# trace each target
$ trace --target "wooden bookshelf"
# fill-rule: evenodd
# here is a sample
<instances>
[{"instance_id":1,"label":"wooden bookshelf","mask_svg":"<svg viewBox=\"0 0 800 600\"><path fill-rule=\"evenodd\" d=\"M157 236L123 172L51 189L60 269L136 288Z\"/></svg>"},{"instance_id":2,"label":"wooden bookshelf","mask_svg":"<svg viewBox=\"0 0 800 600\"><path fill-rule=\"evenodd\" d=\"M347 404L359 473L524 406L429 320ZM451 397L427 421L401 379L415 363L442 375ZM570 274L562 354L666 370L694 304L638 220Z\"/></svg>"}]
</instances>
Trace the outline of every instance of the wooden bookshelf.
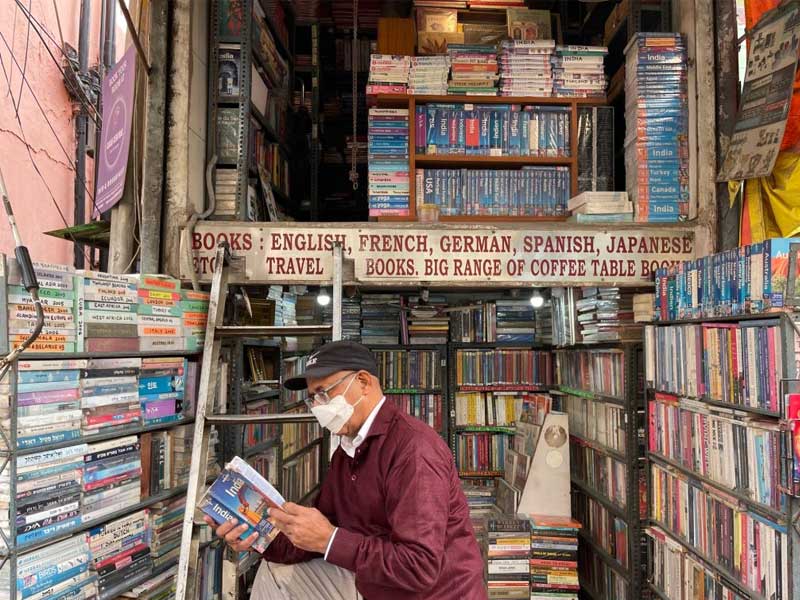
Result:
<instances>
[{"instance_id":1,"label":"wooden bookshelf","mask_svg":"<svg viewBox=\"0 0 800 600\"><path fill-rule=\"evenodd\" d=\"M466 168L514 168L531 165L554 166L566 166L570 168L571 195L578 195L577 149L578 145L578 107L606 105L606 98L574 98L507 96L429 95L384 95L375 96L376 105L385 108L409 108L409 216L377 216L378 222L405 222L417 220L415 171L417 167ZM506 104L565 106L570 107L570 145L572 157L488 156L470 156L455 154L417 154L413 119L417 105L431 103ZM567 217L545 216L456 215L439 217L440 222L565 222Z\"/></svg>"}]
</instances>

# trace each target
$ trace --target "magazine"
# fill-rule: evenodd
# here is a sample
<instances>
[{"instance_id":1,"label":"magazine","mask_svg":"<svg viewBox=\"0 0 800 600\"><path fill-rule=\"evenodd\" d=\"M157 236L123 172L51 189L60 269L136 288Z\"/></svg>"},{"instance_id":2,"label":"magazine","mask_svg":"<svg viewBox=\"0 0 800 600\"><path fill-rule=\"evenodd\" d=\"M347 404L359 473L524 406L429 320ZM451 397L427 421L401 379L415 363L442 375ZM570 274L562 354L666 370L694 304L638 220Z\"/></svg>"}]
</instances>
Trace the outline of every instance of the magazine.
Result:
<instances>
[{"instance_id":1,"label":"magazine","mask_svg":"<svg viewBox=\"0 0 800 600\"><path fill-rule=\"evenodd\" d=\"M211 517L216 523L221 524L232 519L237 519L240 524L247 524L248 528L240 539L245 540L254 533L258 533L258 538L251 548L263 553L279 532L268 519L268 509L282 507L285 500L273 486L240 457L234 457L205 493L198 504L198 508L205 514Z\"/></svg>"}]
</instances>

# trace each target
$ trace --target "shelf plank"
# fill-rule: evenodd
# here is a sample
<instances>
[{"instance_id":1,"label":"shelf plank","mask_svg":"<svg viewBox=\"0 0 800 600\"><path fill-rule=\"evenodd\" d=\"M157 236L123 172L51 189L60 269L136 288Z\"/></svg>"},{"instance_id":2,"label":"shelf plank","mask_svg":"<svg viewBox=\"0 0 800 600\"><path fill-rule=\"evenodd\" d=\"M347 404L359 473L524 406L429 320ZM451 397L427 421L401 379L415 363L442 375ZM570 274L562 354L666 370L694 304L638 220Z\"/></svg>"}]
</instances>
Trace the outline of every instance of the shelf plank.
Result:
<instances>
[{"instance_id":1,"label":"shelf plank","mask_svg":"<svg viewBox=\"0 0 800 600\"><path fill-rule=\"evenodd\" d=\"M539 105L581 105L590 106L603 105L607 103L605 97L591 98L536 97L532 96L482 96L460 95L412 95L390 94L380 94L374 97L379 106L405 106L412 97L417 104L430 103L456 103L479 104L510 104Z\"/></svg>"},{"instance_id":2,"label":"shelf plank","mask_svg":"<svg viewBox=\"0 0 800 600\"><path fill-rule=\"evenodd\" d=\"M582 492L594 500L598 502L607 510L623 521L629 523L628 515L625 512L625 508L620 507L612 502L606 495L601 493L588 485L574 477L571 477L571 483Z\"/></svg>"},{"instance_id":3,"label":"shelf plank","mask_svg":"<svg viewBox=\"0 0 800 600\"><path fill-rule=\"evenodd\" d=\"M614 458L626 464L627 462L625 455L613 449L604 446L597 442L583 438L573 433L570 433L570 437L577 441L577 443L590 447L598 451Z\"/></svg>"},{"instance_id":4,"label":"shelf plank","mask_svg":"<svg viewBox=\"0 0 800 600\"><path fill-rule=\"evenodd\" d=\"M322 438L318 438L306 446L300 449L288 456L283 458L282 462L285 463L290 461L306 453L315 447L322 444Z\"/></svg>"},{"instance_id":5,"label":"shelf plank","mask_svg":"<svg viewBox=\"0 0 800 600\"><path fill-rule=\"evenodd\" d=\"M572 157L504 156L486 156L451 154L416 154L414 159L417 167L433 166L465 166L484 167L488 166L495 167L515 167L528 165L567 166L573 165L576 160Z\"/></svg>"},{"instance_id":6,"label":"shelf plank","mask_svg":"<svg viewBox=\"0 0 800 600\"><path fill-rule=\"evenodd\" d=\"M689 324L718 323L726 323L744 321L778 319L783 315L789 316L796 313L792 311L781 309L773 309L768 312L753 314L746 314L722 316L713 316L698 318L694 318L670 320L658 320L642 323L645 325L663 326Z\"/></svg>"},{"instance_id":7,"label":"shelf plank","mask_svg":"<svg viewBox=\"0 0 800 600\"><path fill-rule=\"evenodd\" d=\"M626 583L630 584L630 572L614 557L601 547L582 529L579 532L579 538L590 547L592 551L596 554L621 577L625 580ZM629 542L629 550L635 550L636 545Z\"/></svg>"},{"instance_id":8,"label":"shelf plank","mask_svg":"<svg viewBox=\"0 0 800 600\"><path fill-rule=\"evenodd\" d=\"M647 388L651 395L658 394L667 395L673 397L678 402L682 399L687 399L703 403L712 407L716 407L730 411L734 411L778 419L782 419L783 415L781 413L760 408L726 402L709 398L704 396L700 397L693 397L676 393L658 390L653 388Z\"/></svg>"},{"instance_id":9,"label":"shelf plank","mask_svg":"<svg viewBox=\"0 0 800 600\"><path fill-rule=\"evenodd\" d=\"M557 217L557 216L548 217L542 216L511 216L467 215L460 215L456 216L439 216L439 222L461 222L465 223L474 222L514 223L549 222L567 222L568 216Z\"/></svg>"},{"instance_id":10,"label":"shelf plank","mask_svg":"<svg viewBox=\"0 0 800 600\"><path fill-rule=\"evenodd\" d=\"M588 399L604 402L612 403L624 407L626 404L624 400L616 397L586 391L562 385L563 386L559 386L559 390L565 394Z\"/></svg>"},{"instance_id":11,"label":"shelf plank","mask_svg":"<svg viewBox=\"0 0 800 600\"><path fill-rule=\"evenodd\" d=\"M650 460L657 463L661 466L674 469L685 476L701 482L707 486L716 489L725 496L733 497L741 503L746 509L760 514L770 520L775 522L780 525L787 526L787 517L774 508L756 501L745 494L694 471L677 462L658 453L649 451L647 455Z\"/></svg>"}]
</instances>

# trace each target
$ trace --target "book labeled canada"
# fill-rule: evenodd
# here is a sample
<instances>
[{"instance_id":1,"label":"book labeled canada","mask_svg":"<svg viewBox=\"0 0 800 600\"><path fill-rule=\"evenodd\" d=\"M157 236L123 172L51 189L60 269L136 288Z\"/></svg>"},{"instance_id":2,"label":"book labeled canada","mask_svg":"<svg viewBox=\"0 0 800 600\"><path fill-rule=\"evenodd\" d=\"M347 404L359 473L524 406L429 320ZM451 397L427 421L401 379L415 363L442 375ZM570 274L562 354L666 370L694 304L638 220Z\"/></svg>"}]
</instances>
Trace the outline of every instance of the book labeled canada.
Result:
<instances>
[{"instance_id":1,"label":"book labeled canada","mask_svg":"<svg viewBox=\"0 0 800 600\"><path fill-rule=\"evenodd\" d=\"M232 519L248 525L247 531L240 538L246 539L255 532L259 535L252 548L263 553L278 533L268 518L269 509L280 507L284 504L285 500L275 488L246 462L238 457L234 457L202 497L198 505L199 509L219 524Z\"/></svg>"}]
</instances>

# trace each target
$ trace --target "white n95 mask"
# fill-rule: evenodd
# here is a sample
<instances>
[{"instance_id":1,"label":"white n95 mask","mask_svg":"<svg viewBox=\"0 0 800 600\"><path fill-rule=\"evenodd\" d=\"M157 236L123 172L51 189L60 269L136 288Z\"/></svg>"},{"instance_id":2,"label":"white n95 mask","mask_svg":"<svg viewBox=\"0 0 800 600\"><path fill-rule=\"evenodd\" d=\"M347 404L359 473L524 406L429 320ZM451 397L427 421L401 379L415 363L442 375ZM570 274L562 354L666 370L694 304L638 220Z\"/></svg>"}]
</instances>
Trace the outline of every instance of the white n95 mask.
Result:
<instances>
[{"instance_id":1,"label":"white n95 mask","mask_svg":"<svg viewBox=\"0 0 800 600\"><path fill-rule=\"evenodd\" d=\"M312 407L311 411L322 427L327 428L333 435L337 434L353 415L355 407L360 403L363 397L358 400L355 404L348 403L344 395L357 377L353 377L345 389L343 393L335 396L326 404L317 405Z\"/></svg>"}]
</instances>

